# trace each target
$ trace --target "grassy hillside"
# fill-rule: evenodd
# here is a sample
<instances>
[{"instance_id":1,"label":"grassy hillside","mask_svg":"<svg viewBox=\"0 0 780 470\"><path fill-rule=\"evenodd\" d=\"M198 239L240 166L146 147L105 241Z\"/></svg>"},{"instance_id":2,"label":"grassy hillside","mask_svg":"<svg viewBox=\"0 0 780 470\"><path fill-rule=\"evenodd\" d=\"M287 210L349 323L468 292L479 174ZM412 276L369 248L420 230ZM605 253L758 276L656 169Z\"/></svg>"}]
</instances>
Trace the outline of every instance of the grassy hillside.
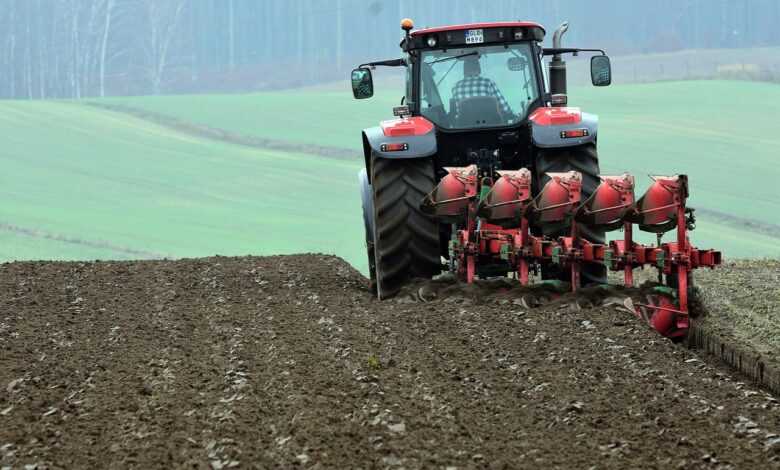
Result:
<instances>
[{"instance_id":1,"label":"grassy hillside","mask_svg":"<svg viewBox=\"0 0 780 470\"><path fill-rule=\"evenodd\" d=\"M35 260L42 259L63 261L68 260L115 259L124 259L139 258L124 252L105 248L100 248L76 243L61 241L46 237L39 237L22 234L0 229L0 261L21 260Z\"/></svg>"},{"instance_id":2,"label":"grassy hillside","mask_svg":"<svg viewBox=\"0 0 780 470\"><path fill-rule=\"evenodd\" d=\"M582 87L570 89L570 103L600 116L600 152L603 173L630 171L638 177L639 192L649 185L647 174L688 173L691 179L693 206L734 214L772 224L780 224L780 202L774 190L775 181L780 177L780 168L774 163L780 149L780 134L774 131L776 116L780 114L780 86L740 81L691 81L614 86L607 88ZM354 101L345 84L303 90L245 95L226 95L116 98L108 101L144 109L247 135L290 141L342 147L360 153L359 130L389 117L392 106L398 103L398 83L377 84L378 94L372 100ZM696 237L701 243L724 247L732 256L750 256L777 255L776 239L746 232L703 216Z\"/></svg>"},{"instance_id":3,"label":"grassy hillside","mask_svg":"<svg viewBox=\"0 0 780 470\"><path fill-rule=\"evenodd\" d=\"M691 81L615 86L607 88L575 88L570 91L570 103L600 115L600 149L603 172L629 171L637 175L682 172L691 175L694 203L707 208L780 224L780 212L773 183L780 178L780 168L774 163L780 149L780 134L775 131L776 116L780 115L780 86L760 83L719 81ZM207 125L259 137L360 149L359 130L389 117L392 106L398 102L398 93L385 89L371 100L354 101L346 89L340 91L321 88L309 91L291 91L265 94L119 98L110 101L150 110Z\"/></svg>"},{"instance_id":4,"label":"grassy hillside","mask_svg":"<svg viewBox=\"0 0 780 470\"><path fill-rule=\"evenodd\" d=\"M603 169L615 171L629 171L637 175L677 172L690 174L693 202L698 206L780 224L780 200L777 196L775 183L780 177L780 168L776 163L780 150L780 134L776 130L776 119L780 114L780 86L760 83L704 81L632 85L599 90L587 89L573 92L573 101L584 108L598 113L600 117L600 149Z\"/></svg>"},{"instance_id":5,"label":"grassy hillside","mask_svg":"<svg viewBox=\"0 0 780 470\"><path fill-rule=\"evenodd\" d=\"M347 92L325 88L269 94L117 98L106 100L248 135L353 149L355 161L243 147L191 136L132 117L76 103L58 102L0 102L0 132L5 137L0 152L0 259L76 259L259 254L315 251L339 254L360 268L365 268L356 175L360 165L359 130L389 116L397 95L386 90L373 100L355 102ZM780 135L771 129L780 110L780 87L746 82L685 82L575 89L571 90L571 102L601 115L600 151L604 172L628 171L638 176L641 191L648 185L644 174L687 172L691 178L694 205L779 225L780 200L773 191L780 172L774 161L780 149ZM737 225L702 216L693 240L699 245L722 248L728 257L780 256L777 237L753 234Z\"/></svg>"},{"instance_id":6,"label":"grassy hillside","mask_svg":"<svg viewBox=\"0 0 780 470\"><path fill-rule=\"evenodd\" d=\"M357 166L300 155L259 151L179 134L141 120L72 103L0 102L0 133L5 138L0 150L0 224L12 224L16 229L0 228L0 259L59 259L134 258L150 256L190 256L289 253L311 251L334 253L358 263L355 247L361 245L359 202L355 197Z\"/></svg>"}]
</instances>

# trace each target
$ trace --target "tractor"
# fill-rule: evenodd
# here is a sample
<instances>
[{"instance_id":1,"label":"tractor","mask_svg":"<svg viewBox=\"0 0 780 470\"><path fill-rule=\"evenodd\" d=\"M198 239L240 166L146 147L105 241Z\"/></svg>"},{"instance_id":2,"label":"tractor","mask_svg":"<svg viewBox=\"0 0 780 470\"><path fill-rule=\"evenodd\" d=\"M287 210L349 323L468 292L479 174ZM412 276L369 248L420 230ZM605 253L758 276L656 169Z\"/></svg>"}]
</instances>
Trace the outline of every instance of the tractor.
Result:
<instances>
[{"instance_id":1,"label":"tractor","mask_svg":"<svg viewBox=\"0 0 780 470\"><path fill-rule=\"evenodd\" d=\"M445 168L477 164L481 171L530 169L537 187L542 187L549 178L548 173L576 170L583 174L583 196L588 197L598 185L599 166L596 146L598 125L597 116L566 107L566 65L560 56L584 50L560 48L561 40L569 25L565 23L555 32L552 49L541 47L546 32L541 25L526 21L457 25L412 31L412 20L404 19L401 27L406 33L401 43L404 58L365 63L351 73L355 99L363 99L374 95L371 68L378 66L402 67L406 70L405 105L393 110L399 119L386 121L362 132L365 167L360 177L371 283L380 299L393 296L406 281L414 277L431 277L442 270L441 257L449 258L448 245L451 235L451 224L442 224L424 214L419 207L421 201L448 172ZM453 96L453 90L458 83L467 78L468 67L479 67L481 76L495 83L506 103L495 95ZM602 51L595 51L601 53L591 58L591 73L594 86L610 85L610 60ZM584 273L587 282L603 281L604 270L597 267ZM603 242L604 233L584 226L587 238L594 242ZM545 235L564 234L567 228L546 226ZM552 56L548 73L543 63L544 56ZM571 137L560 138L567 131L572 131ZM487 265L486 270L501 271Z\"/></svg>"},{"instance_id":2,"label":"tractor","mask_svg":"<svg viewBox=\"0 0 780 470\"><path fill-rule=\"evenodd\" d=\"M681 335L687 328L686 293L692 267L720 264L720 252L695 250L688 242L687 230L693 227L692 209L686 208L687 176L657 177L646 196L634 201L632 176L601 177L597 151L598 117L567 105L566 54L590 53L590 73L593 86L611 85L611 61L602 49L563 48L561 43L569 25L565 22L554 32L551 49L542 45L546 32L539 23L524 21L464 24L414 30L413 21L403 19L402 58L363 63L350 73L354 98L369 99L374 93L372 70L379 66L403 68L407 82L400 105L393 109L394 118L362 131L365 166L359 175L371 287L380 300L392 297L412 278L432 278L447 269L464 281L512 274L528 284L529 270L552 282L568 281L573 289L605 283L608 269L624 271L627 284L633 283L632 269L649 264L657 267L669 285L685 290L675 302L661 301L650 309L657 329L668 336ZM630 237L633 222L641 229L659 234L677 228L678 242L649 246L637 244ZM625 239L607 244L604 232L619 229L625 230Z\"/></svg>"}]
</instances>

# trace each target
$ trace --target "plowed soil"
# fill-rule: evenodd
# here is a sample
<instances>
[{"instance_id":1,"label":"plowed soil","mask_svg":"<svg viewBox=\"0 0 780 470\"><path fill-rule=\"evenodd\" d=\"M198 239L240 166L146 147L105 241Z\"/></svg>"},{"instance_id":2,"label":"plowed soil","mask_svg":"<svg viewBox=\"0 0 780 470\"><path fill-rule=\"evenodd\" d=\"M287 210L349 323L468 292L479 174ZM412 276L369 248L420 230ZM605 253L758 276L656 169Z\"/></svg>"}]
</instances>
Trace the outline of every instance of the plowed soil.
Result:
<instances>
[{"instance_id":1,"label":"plowed soil","mask_svg":"<svg viewBox=\"0 0 780 470\"><path fill-rule=\"evenodd\" d=\"M780 366L780 260L745 260L736 262L729 262L715 270L704 270L697 275L709 315L702 319L710 328L715 329L723 336L734 338L735 342L748 346L759 353L774 359L775 365Z\"/></svg>"},{"instance_id":2,"label":"plowed soil","mask_svg":"<svg viewBox=\"0 0 780 470\"><path fill-rule=\"evenodd\" d=\"M566 298L529 309L518 291L472 288L423 286L389 302L376 302L366 289L363 277L338 258L315 255L262 258L218 258L176 261L76 263L14 263L0 266L0 465L15 468L443 468L780 468L780 406L777 399L689 351L657 336L623 308L619 300L601 299L599 307L581 308Z\"/></svg>"}]
</instances>

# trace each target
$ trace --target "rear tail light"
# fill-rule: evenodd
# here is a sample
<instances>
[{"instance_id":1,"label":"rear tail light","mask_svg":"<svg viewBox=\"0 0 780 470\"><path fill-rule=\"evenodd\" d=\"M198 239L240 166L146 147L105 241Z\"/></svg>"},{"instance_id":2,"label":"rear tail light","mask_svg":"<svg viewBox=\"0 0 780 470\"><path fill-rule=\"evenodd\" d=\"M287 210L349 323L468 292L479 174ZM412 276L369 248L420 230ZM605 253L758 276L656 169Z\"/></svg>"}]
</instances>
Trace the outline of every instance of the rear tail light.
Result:
<instances>
[{"instance_id":1,"label":"rear tail light","mask_svg":"<svg viewBox=\"0 0 780 470\"><path fill-rule=\"evenodd\" d=\"M383 152L387 152L404 151L409 149L408 143L384 143L386 144L381 144L380 149Z\"/></svg>"},{"instance_id":2,"label":"rear tail light","mask_svg":"<svg viewBox=\"0 0 780 470\"><path fill-rule=\"evenodd\" d=\"M582 129L578 129L561 131L560 137L565 139L568 138L578 138L585 137L589 135L589 130L584 128Z\"/></svg>"}]
</instances>

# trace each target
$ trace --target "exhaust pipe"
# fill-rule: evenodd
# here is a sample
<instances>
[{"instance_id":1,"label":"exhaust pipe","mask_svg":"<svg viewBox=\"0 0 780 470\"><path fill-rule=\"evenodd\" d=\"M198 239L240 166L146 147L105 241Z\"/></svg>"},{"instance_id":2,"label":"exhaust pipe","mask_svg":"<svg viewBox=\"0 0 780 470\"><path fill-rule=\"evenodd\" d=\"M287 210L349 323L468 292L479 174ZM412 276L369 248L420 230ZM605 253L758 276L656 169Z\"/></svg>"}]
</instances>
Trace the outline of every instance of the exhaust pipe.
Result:
<instances>
[{"instance_id":1,"label":"exhaust pipe","mask_svg":"<svg viewBox=\"0 0 780 470\"><path fill-rule=\"evenodd\" d=\"M551 95L561 94L565 95L567 92L566 65L560 54L554 54L549 64L549 86ZM554 33L553 38L553 48L561 48L562 37L568 30L569 26L569 22L563 22Z\"/></svg>"}]
</instances>

